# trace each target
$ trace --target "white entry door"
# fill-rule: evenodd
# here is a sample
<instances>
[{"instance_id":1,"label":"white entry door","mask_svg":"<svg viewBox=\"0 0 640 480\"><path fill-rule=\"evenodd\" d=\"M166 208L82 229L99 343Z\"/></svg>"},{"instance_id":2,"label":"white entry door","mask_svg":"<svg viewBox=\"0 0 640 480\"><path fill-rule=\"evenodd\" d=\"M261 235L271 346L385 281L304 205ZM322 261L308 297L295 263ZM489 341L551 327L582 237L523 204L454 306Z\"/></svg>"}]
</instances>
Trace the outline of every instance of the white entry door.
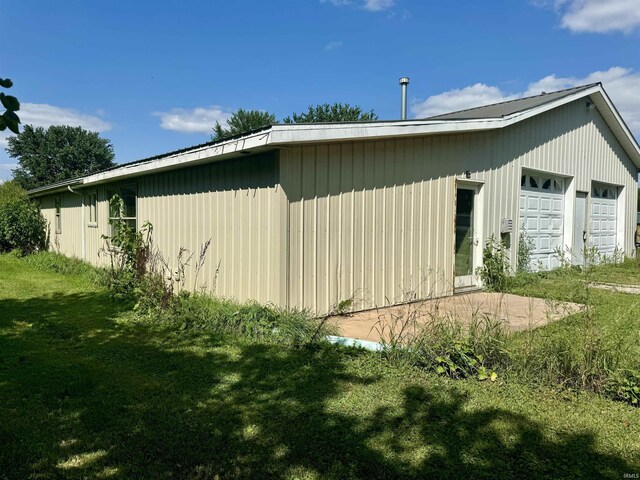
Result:
<instances>
[{"instance_id":1,"label":"white entry door","mask_svg":"<svg viewBox=\"0 0 640 480\"><path fill-rule=\"evenodd\" d=\"M596 248L600 254L609 256L613 254L617 244L616 240L617 234L617 189L614 187L595 184L592 187L589 243Z\"/></svg>"},{"instance_id":2,"label":"white entry door","mask_svg":"<svg viewBox=\"0 0 640 480\"><path fill-rule=\"evenodd\" d=\"M475 270L480 263L482 254L479 236L479 229L478 188L471 186L459 185L456 190L455 242L455 290L477 287L477 278Z\"/></svg>"},{"instance_id":3,"label":"white entry door","mask_svg":"<svg viewBox=\"0 0 640 480\"><path fill-rule=\"evenodd\" d=\"M521 183L520 208L520 225L526 235L533 243L530 266L532 270L556 268L559 264L559 260L556 254L556 249L563 249L564 223L564 180L542 174L532 174L522 174Z\"/></svg>"}]
</instances>

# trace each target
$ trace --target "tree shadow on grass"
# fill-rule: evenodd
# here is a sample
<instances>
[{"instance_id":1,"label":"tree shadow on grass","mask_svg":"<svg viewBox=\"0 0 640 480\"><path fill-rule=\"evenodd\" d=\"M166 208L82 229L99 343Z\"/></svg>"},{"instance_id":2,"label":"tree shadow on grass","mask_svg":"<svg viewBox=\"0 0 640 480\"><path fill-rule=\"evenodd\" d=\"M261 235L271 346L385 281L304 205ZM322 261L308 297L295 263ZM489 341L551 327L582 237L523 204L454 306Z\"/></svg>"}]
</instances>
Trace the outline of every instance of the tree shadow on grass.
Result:
<instances>
[{"instance_id":1,"label":"tree shadow on grass","mask_svg":"<svg viewBox=\"0 0 640 480\"><path fill-rule=\"evenodd\" d=\"M403 478L507 478L530 477L617 478L634 471L625 460L599 453L590 434L546 437L543 426L512 412L493 408L467 409L467 399L452 389L406 382L398 406L369 408L359 395L385 381L368 370L349 368L349 352L329 347L294 350L275 345L240 343L227 344L214 336L184 333L117 321L120 310L106 295L93 293L0 301L0 446L0 478L273 478ZM374 406L381 403L372 395Z\"/></svg>"}]
</instances>

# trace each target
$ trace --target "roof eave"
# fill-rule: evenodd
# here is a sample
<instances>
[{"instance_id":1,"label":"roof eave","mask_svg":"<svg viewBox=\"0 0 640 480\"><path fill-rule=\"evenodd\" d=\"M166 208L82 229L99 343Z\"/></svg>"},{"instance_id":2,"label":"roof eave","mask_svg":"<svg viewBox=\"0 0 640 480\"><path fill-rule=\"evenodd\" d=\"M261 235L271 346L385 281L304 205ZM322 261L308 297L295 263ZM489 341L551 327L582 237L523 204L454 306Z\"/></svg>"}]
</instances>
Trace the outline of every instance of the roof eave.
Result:
<instances>
[{"instance_id":1,"label":"roof eave","mask_svg":"<svg viewBox=\"0 0 640 480\"><path fill-rule=\"evenodd\" d=\"M593 95L597 100L598 108L606 108L608 115L604 116L608 124L635 165L640 169L640 147L617 110L600 84L596 84L591 87L542 105L504 117L494 118L454 120L422 120L388 121L324 124L279 124L235 138L213 144L206 144L156 157L83 177L31 190L29 194L35 196L58 191L72 185L93 185L146 174L152 172L162 171L205 162L221 160L255 152L270 147L319 142L332 142L391 138L395 137L470 132L504 128L578 99Z\"/></svg>"},{"instance_id":2,"label":"roof eave","mask_svg":"<svg viewBox=\"0 0 640 480\"><path fill-rule=\"evenodd\" d=\"M56 193L69 190L73 186L82 185L84 176L79 178L76 178L67 180L44 186L35 188L27 191L27 194L31 197L36 197L52 193Z\"/></svg>"}]
</instances>

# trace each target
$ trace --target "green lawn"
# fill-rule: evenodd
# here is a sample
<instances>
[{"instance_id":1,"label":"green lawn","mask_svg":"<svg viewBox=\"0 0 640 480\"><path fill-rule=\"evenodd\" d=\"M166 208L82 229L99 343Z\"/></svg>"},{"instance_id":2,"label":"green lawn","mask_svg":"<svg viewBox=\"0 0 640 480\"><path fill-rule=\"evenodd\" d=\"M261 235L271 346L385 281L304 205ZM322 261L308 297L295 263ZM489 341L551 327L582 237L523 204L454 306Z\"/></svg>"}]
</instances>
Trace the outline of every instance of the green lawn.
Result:
<instances>
[{"instance_id":1,"label":"green lawn","mask_svg":"<svg viewBox=\"0 0 640 480\"><path fill-rule=\"evenodd\" d=\"M640 285L640 264L638 260L631 260L627 259L625 262L613 265L608 265L596 268L594 276L594 280L599 282L632 285Z\"/></svg>"},{"instance_id":2,"label":"green lawn","mask_svg":"<svg viewBox=\"0 0 640 480\"><path fill-rule=\"evenodd\" d=\"M627 350L622 356L625 357L626 367L640 370L640 295L616 293L587 286L594 282L615 283L627 285L640 284L640 268L634 260L628 260L621 264L598 266L587 276L576 272L559 270L537 274L528 274L520 275L513 280L508 288L509 293L543 298L558 301L568 301L582 304L588 303L592 306L590 313L596 324L600 326L607 336L624 335ZM573 334L577 335L584 323L585 314L578 314L564 321L549 325L542 330L549 333L561 332L569 336Z\"/></svg>"},{"instance_id":3,"label":"green lawn","mask_svg":"<svg viewBox=\"0 0 640 480\"><path fill-rule=\"evenodd\" d=\"M453 381L411 369L391 367L377 355L330 347L293 350L274 345L227 340L200 333L161 328L133 321L122 305L111 301L106 291L89 285L83 277L39 271L12 256L0 256L0 479L49 478L403 478L623 478L624 473L640 473L640 410L587 393L577 394L502 382Z\"/></svg>"}]
</instances>

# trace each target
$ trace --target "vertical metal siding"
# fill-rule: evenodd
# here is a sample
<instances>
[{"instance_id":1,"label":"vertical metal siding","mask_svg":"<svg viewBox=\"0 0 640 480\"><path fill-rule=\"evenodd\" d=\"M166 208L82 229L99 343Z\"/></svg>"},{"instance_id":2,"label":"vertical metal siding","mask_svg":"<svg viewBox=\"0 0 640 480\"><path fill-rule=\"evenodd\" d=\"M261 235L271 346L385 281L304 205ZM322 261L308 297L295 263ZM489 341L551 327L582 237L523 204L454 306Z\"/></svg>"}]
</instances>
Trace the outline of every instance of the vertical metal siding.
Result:
<instances>
[{"instance_id":1,"label":"vertical metal siding","mask_svg":"<svg viewBox=\"0 0 640 480\"><path fill-rule=\"evenodd\" d=\"M221 296L244 300L248 299L286 305L286 199L278 183L278 161L274 153L145 176L137 179L138 199L138 226L147 220L153 224L155 241L165 258L174 269L177 265L177 256L182 246L195 254L190 263L195 264L202 244L211 238L211 242L205 265L198 278L198 285L194 285L194 269L187 268L186 288L200 288L205 282L208 289Z\"/></svg>"},{"instance_id":2,"label":"vertical metal siding","mask_svg":"<svg viewBox=\"0 0 640 480\"><path fill-rule=\"evenodd\" d=\"M411 139L310 146L287 149L281 153L281 183L289 198L290 238L290 272L291 306L309 308L317 312L326 312L339 301L355 296L357 309L402 301L410 298L428 296L437 274L445 281L437 282L435 294L443 295L451 290L453 266L452 229L446 227L453 214L452 199L454 181L449 177L428 178L433 166L418 154L423 139ZM434 265L434 269L420 267ZM425 181L415 182L421 176ZM421 210L423 214L410 215ZM421 263L420 256L428 260Z\"/></svg>"},{"instance_id":3,"label":"vertical metal siding","mask_svg":"<svg viewBox=\"0 0 640 480\"><path fill-rule=\"evenodd\" d=\"M290 246L289 277L290 305L324 313L340 301L355 295L357 309L391 304L416 298L451 294L454 266L454 219L456 178L470 170L472 178L483 181L483 241L492 234L499 236L501 218L513 218L516 229L512 239L511 262L515 268L519 214L520 176L523 168L546 171L574 178L577 190L590 191L591 181L597 181L622 186L627 208L623 213L626 225L623 246L626 252L632 252L637 170L597 111L589 110L581 99L502 130L401 139L303 146L283 150L281 155L281 183L289 198Z\"/></svg>"},{"instance_id":4,"label":"vertical metal siding","mask_svg":"<svg viewBox=\"0 0 640 480\"><path fill-rule=\"evenodd\" d=\"M83 246L83 228L85 237L85 260L95 264L104 264L105 258L99 256L99 251L102 246L102 235L108 235L108 207L106 199L106 191L103 186L85 190L78 190L76 194L69 192L62 192L41 197L41 211L48 225L49 231L50 249L73 257L82 258ZM97 192L97 198L96 212L98 227L89 227L89 206L84 201L84 195L89 192ZM61 219L62 227L62 234L55 234L55 199L59 195L62 201ZM85 210L83 219L83 209Z\"/></svg>"},{"instance_id":5,"label":"vertical metal siding","mask_svg":"<svg viewBox=\"0 0 640 480\"><path fill-rule=\"evenodd\" d=\"M46 196L41 198L41 211L48 224L49 228L50 248L68 256L82 258L82 230L80 226L82 225L82 196L67 191L56 194ZM55 199L59 197L61 200L61 233L56 233L55 226Z\"/></svg>"},{"instance_id":6,"label":"vertical metal siding","mask_svg":"<svg viewBox=\"0 0 640 480\"><path fill-rule=\"evenodd\" d=\"M190 265L195 264L201 245L211 237L211 244L204 267L195 286L193 268L187 268L186 288L200 288L205 282L208 289L222 296L244 300L249 299L283 305L287 303L286 253L287 207L286 197L278 183L278 160L276 154L265 154L227 162L215 163L145 176L115 184L137 184L137 221L139 229L147 220L153 224L155 241L164 257L174 269L177 265L177 257L181 246L195 253ZM61 254L82 258L82 229L85 230L86 259L95 264L104 264L108 259L103 255L99 256L99 250L103 245L102 235L109 235L107 185L102 185L97 188L86 188L85 192L98 191L97 215L98 227L89 227L88 205L83 206L83 196L66 192L62 192L62 234L57 236ZM42 212L51 226L51 247L55 248L55 194L42 197ZM81 221L84 207L86 220ZM219 265L217 279L215 272Z\"/></svg>"}]
</instances>

